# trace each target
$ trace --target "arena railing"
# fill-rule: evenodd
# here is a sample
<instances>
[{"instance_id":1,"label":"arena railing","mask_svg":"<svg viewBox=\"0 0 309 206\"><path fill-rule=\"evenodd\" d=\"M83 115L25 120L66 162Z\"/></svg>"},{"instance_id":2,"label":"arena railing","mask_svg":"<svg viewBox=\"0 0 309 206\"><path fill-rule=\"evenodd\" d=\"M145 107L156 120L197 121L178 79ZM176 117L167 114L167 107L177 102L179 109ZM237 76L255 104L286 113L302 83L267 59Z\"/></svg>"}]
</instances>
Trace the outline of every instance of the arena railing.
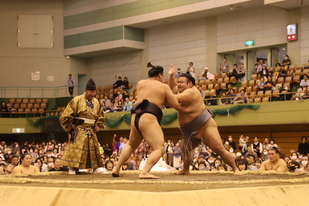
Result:
<instances>
[{"instance_id":1,"label":"arena railing","mask_svg":"<svg viewBox=\"0 0 309 206\"><path fill-rule=\"evenodd\" d=\"M51 98L66 97L70 96L67 86L17 86L0 86L0 98ZM75 94L78 90L78 86L74 87L74 92Z\"/></svg>"}]
</instances>

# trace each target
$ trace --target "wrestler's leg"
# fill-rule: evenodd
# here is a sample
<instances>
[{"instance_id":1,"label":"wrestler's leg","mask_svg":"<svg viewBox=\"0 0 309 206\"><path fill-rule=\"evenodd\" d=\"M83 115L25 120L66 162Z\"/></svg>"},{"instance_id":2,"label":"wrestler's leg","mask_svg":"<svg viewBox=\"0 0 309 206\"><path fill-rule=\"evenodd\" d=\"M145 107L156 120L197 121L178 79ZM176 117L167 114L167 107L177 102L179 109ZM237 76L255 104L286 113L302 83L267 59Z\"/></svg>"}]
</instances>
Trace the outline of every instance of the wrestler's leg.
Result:
<instances>
[{"instance_id":1,"label":"wrestler's leg","mask_svg":"<svg viewBox=\"0 0 309 206\"><path fill-rule=\"evenodd\" d=\"M175 174L180 175L188 175L190 174L190 170L189 170L192 160L192 158L191 151L198 146L199 142L193 139L193 140L190 138L182 138L181 147L183 163L183 169L175 172Z\"/></svg>"},{"instance_id":2,"label":"wrestler's leg","mask_svg":"<svg viewBox=\"0 0 309 206\"><path fill-rule=\"evenodd\" d=\"M234 158L224 147L222 143L220 135L215 121L211 118L203 125L203 126L196 131L197 132L196 136L200 139L208 146L217 154L221 157L224 162L231 166L233 170L235 175L241 175L241 174L235 163L235 159Z\"/></svg>"},{"instance_id":3,"label":"wrestler's leg","mask_svg":"<svg viewBox=\"0 0 309 206\"><path fill-rule=\"evenodd\" d=\"M119 159L116 166L114 168L112 174L113 177L119 177L119 171L122 165L129 159L131 155L134 151L139 145L142 140L142 137L139 131L135 128L134 124L131 124L131 128L129 138L129 140L126 146L122 151ZM132 119L134 119L133 116Z\"/></svg>"},{"instance_id":4,"label":"wrestler's leg","mask_svg":"<svg viewBox=\"0 0 309 206\"><path fill-rule=\"evenodd\" d=\"M144 179L155 179L159 178L149 173L151 169L159 160L162 156L164 152L164 136L161 128L157 121L156 117L154 115L150 114L143 114L142 118L141 116L139 127L145 140L153 150L151 154L149 156L147 160L144 168L139 176L139 178Z\"/></svg>"}]
</instances>

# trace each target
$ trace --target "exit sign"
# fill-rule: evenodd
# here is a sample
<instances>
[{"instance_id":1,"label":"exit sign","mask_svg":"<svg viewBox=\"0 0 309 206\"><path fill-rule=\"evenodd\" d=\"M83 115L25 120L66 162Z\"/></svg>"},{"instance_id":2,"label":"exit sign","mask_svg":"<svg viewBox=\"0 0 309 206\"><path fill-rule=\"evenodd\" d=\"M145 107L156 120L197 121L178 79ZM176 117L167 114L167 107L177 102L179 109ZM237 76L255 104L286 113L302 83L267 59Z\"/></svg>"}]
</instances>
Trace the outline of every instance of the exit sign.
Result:
<instances>
[{"instance_id":1,"label":"exit sign","mask_svg":"<svg viewBox=\"0 0 309 206\"><path fill-rule=\"evenodd\" d=\"M249 40L251 41L247 41L245 42L245 46L251 46L255 44L255 41L253 40Z\"/></svg>"}]
</instances>

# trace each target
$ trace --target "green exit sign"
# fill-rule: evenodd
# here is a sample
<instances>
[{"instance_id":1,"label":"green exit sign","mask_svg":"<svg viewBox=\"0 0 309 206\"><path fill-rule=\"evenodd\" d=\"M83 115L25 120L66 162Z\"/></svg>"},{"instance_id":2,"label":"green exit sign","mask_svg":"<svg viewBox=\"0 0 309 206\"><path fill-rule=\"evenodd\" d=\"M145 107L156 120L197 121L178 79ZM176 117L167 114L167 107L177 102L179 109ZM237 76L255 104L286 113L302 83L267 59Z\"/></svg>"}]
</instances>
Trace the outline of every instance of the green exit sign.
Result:
<instances>
[{"instance_id":1,"label":"green exit sign","mask_svg":"<svg viewBox=\"0 0 309 206\"><path fill-rule=\"evenodd\" d=\"M245 44L245 46L251 46L255 44L256 43L252 40L248 41L246 41Z\"/></svg>"}]
</instances>

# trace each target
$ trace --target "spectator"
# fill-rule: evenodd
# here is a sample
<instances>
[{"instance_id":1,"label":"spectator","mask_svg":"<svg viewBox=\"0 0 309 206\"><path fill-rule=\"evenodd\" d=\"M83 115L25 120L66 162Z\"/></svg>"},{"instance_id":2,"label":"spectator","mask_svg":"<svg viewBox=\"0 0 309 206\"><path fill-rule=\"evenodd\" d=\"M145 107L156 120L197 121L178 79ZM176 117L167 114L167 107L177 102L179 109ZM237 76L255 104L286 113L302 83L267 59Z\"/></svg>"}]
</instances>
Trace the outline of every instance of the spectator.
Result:
<instances>
[{"instance_id":1,"label":"spectator","mask_svg":"<svg viewBox=\"0 0 309 206\"><path fill-rule=\"evenodd\" d=\"M128 96L125 100L124 107L123 106L123 111L131 111L132 109L132 103L129 99Z\"/></svg>"},{"instance_id":2,"label":"spectator","mask_svg":"<svg viewBox=\"0 0 309 206\"><path fill-rule=\"evenodd\" d=\"M257 155L257 157L261 157L261 154L263 150L263 146L261 142L260 144L258 137L254 137L254 143L251 144L251 148L253 149L253 153L254 151Z\"/></svg>"},{"instance_id":3,"label":"spectator","mask_svg":"<svg viewBox=\"0 0 309 206\"><path fill-rule=\"evenodd\" d=\"M113 88L115 89L120 87L124 85L123 84L122 77L120 76L118 76L118 80L113 84Z\"/></svg>"},{"instance_id":4,"label":"spectator","mask_svg":"<svg viewBox=\"0 0 309 206\"><path fill-rule=\"evenodd\" d=\"M181 69L179 68L178 68L176 73L175 71L175 78L179 79L178 78L180 77L181 73Z\"/></svg>"},{"instance_id":5,"label":"spectator","mask_svg":"<svg viewBox=\"0 0 309 206\"><path fill-rule=\"evenodd\" d=\"M240 82L244 81L245 74L245 70L246 70L244 67L243 63L240 63L240 67L238 68L237 73L238 74L237 77L238 81Z\"/></svg>"},{"instance_id":6,"label":"spectator","mask_svg":"<svg viewBox=\"0 0 309 206\"><path fill-rule=\"evenodd\" d=\"M232 105L232 102L236 97L237 96L234 89L230 89L227 94L228 100L230 105L231 103Z\"/></svg>"},{"instance_id":7,"label":"spectator","mask_svg":"<svg viewBox=\"0 0 309 206\"><path fill-rule=\"evenodd\" d=\"M233 149L234 152L236 149L236 144L233 140L232 135L229 135L228 139L230 147L234 148Z\"/></svg>"},{"instance_id":8,"label":"spectator","mask_svg":"<svg viewBox=\"0 0 309 206\"><path fill-rule=\"evenodd\" d=\"M258 66L258 64L255 64L252 70L252 74L258 74L257 70Z\"/></svg>"},{"instance_id":9,"label":"spectator","mask_svg":"<svg viewBox=\"0 0 309 206\"><path fill-rule=\"evenodd\" d=\"M264 87L264 91L271 90L275 90L274 84L271 77L269 76L266 82L265 83Z\"/></svg>"},{"instance_id":10,"label":"spectator","mask_svg":"<svg viewBox=\"0 0 309 206\"><path fill-rule=\"evenodd\" d=\"M195 70L193 66L193 62L191 62L190 61L189 66L187 69L187 73L188 71L190 75L195 79L196 78L195 74Z\"/></svg>"},{"instance_id":11,"label":"spectator","mask_svg":"<svg viewBox=\"0 0 309 206\"><path fill-rule=\"evenodd\" d=\"M302 96L302 99L309 99L309 87L305 87L307 88L304 88L304 92Z\"/></svg>"},{"instance_id":12,"label":"spectator","mask_svg":"<svg viewBox=\"0 0 309 206\"><path fill-rule=\"evenodd\" d=\"M110 160L107 160L105 163L105 169L108 171L112 171L114 167L114 162Z\"/></svg>"},{"instance_id":13,"label":"spectator","mask_svg":"<svg viewBox=\"0 0 309 206\"><path fill-rule=\"evenodd\" d=\"M248 147L247 150L248 150L246 154L244 156L245 158L251 155L252 157L253 155L256 160L257 156L257 153L253 151L253 148L252 147Z\"/></svg>"},{"instance_id":14,"label":"spectator","mask_svg":"<svg viewBox=\"0 0 309 206\"><path fill-rule=\"evenodd\" d=\"M298 145L298 150L297 150L301 155L306 156L307 156L307 155L309 152L309 145L307 141L307 137L306 136L302 136L301 139L301 141Z\"/></svg>"},{"instance_id":15,"label":"spectator","mask_svg":"<svg viewBox=\"0 0 309 206\"><path fill-rule=\"evenodd\" d=\"M204 71L202 73L199 78L200 80L204 80L208 79L212 80L214 77L214 75L209 72L208 67L205 67Z\"/></svg>"},{"instance_id":16,"label":"spectator","mask_svg":"<svg viewBox=\"0 0 309 206\"><path fill-rule=\"evenodd\" d=\"M60 163L61 160L59 158L55 158L57 159L54 159L54 167L48 170L49 172L54 171L68 171L68 168L67 167L63 167Z\"/></svg>"},{"instance_id":17,"label":"spectator","mask_svg":"<svg viewBox=\"0 0 309 206\"><path fill-rule=\"evenodd\" d=\"M114 109L113 110L117 112L123 111L123 104L122 99L116 102L116 100L114 104Z\"/></svg>"},{"instance_id":18,"label":"spectator","mask_svg":"<svg viewBox=\"0 0 309 206\"><path fill-rule=\"evenodd\" d=\"M21 164L13 169L12 174L31 174L38 173L40 172L38 168L32 165L31 164L31 155L29 154L22 154L21 157Z\"/></svg>"},{"instance_id":19,"label":"spectator","mask_svg":"<svg viewBox=\"0 0 309 206\"><path fill-rule=\"evenodd\" d=\"M254 166L258 169L260 169L261 165L263 161L262 159L256 159L254 163Z\"/></svg>"},{"instance_id":20,"label":"spectator","mask_svg":"<svg viewBox=\"0 0 309 206\"><path fill-rule=\"evenodd\" d=\"M219 66L220 68L220 72L223 73L229 73L229 64L227 62L227 58L224 58L222 64L221 62Z\"/></svg>"},{"instance_id":21,"label":"spectator","mask_svg":"<svg viewBox=\"0 0 309 206\"><path fill-rule=\"evenodd\" d=\"M69 74L67 79L66 84L67 84L69 93L71 97L73 96L73 92L75 84L75 82L72 76L72 74Z\"/></svg>"},{"instance_id":22,"label":"spectator","mask_svg":"<svg viewBox=\"0 0 309 206\"><path fill-rule=\"evenodd\" d=\"M119 151L118 155L119 157L123 149L127 146L128 140L128 138L126 137L124 137L122 142L121 143L119 147Z\"/></svg>"},{"instance_id":23,"label":"spectator","mask_svg":"<svg viewBox=\"0 0 309 206\"><path fill-rule=\"evenodd\" d=\"M265 87L265 79L263 76L260 80L260 81L257 85L256 87L257 91L264 91Z\"/></svg>"},{"instance_id":24,"label":"spectator","mask_svg":"<svg viewBox=\"0 0 309 206\"><path fill-rule=\"evenodd\" d=\"M275 66L276 67L280 67L281 65L278 59L276 59L274 67Z\"/></svg>"},{"instance_id":25,"label":"spectator","mask_svg":"<svg viewBox=\"0 0 309 206\"><path fill-rule=\"evenodd\" d=\"M207 104L207 105L211 106L212 105L217 105L217 99L213 99L217 97L215 96L213 91L210 91L209 94L209 96L205 96L205 98L207 101L206 100Z\"/></svg>"},{"instance_id":26,"label":"spectator","mask_svg":"<svg viewBox=\"0 0 309 206\"><path fill-rule=\"evenodd\" d=\"M4 167L4 174L12 174L12 172L14 168L15 167L11 164L6 164Z\"/></svg>"},{"instance_id":27,"label":"spectator","mask_svg":"<svg viewBox=\"0 0 309 206\"><path fill-rule=\"evenodd\" d=\"M291 65L291 61L288 55L286 55L285 54L284 59L282 62L282 66L290 66Z\"/></svg>"},{"instance_id":28,"label":"spectator","mask_svg":"<svg viewBox=\"0 0 309 206\"><path fill-rule=\"evenodd\" d=\"M128 77L124 77L123 84L123 89L126 91L130 90L129 89L129 82L127 78Z\"/></svg>"},{"instance_id":29,"label":"spectator","mask_svg":"<svg viewBox=\"0 0 309 206\"><path fill-rule=\"evenodd\" d=\"M238 66L237 64L233 64L232 72L228 73L228 75L226 76L230 77L234 76L236 79L237 81L238 79L237 65Z\"/></svg>"},{"instance_id":30,"label":"spectator","mask_svg":"<svg viewBox=\"0 0 309 206\"><path fill-rule=\"evenodd\" d=\"M292 173L296 173L301 172L303 171L299 170L300 168L300 166L298 162L293 160L289 162L288 165L288 171Z\"/></svg>"},{"instance_id":31,"label":"spectator","mask_svg":"<svg viewBox=\"0 0 309 206\"><path fill-rule=\"evenodd\" d=\"M221 94L221 98L219 100L219 105L224 105L229 104L229 98L227 98L226 92L222 92Z\"/></svg>"},{"instance_id":32,"label":"spectator","mask_svg":"<svg viewBox=\"0 0 309 206\"><path fill-rule=\"evenodd\" d=\"M265 64L263 59L260 59L258 65L257 66L256 73L259 74L262 70L264 64L266 68L267 67L266 64Z\"/></svg>"},{"instance_id":33,"label":"spectator","mask_svg":"<svg viewBox=\"0 0 309 206\"><path fill-rule=\"evenodd\" d=\"M12 149L10 148L8 148L6 153L4 155L5 160L7 163L11 163L12 161L12 159L14 155L14 153L12 153Z\"/></svg>"},{"instance_id":34,"label":"spectator","mask_svg":"<svg viewBox=\"0 0 309 206\"><path fill-rule=\"evenodd\" d=\"M180 144L178 141L175 145L175 147L173 149L173 167L176 168L180 168L181 159L182 153L181 149Z\"/></svg>"},{"instance_id":35,"label":"spectator","mask_svg":"<svg viewBox=\"0 0 309 206\"><path fill-rule=\"evenodd\" d=\"M203 99L205 99L205 91L203 90L201 86L198 87L198 88Z\"/></svg>"},{"instance_id":36,"label":"spectator","mask_svg":"<svg viewBox=\"0 0 309 206\"><path fill-rule=\"evenodd\" d=\"M263 64L262 67L262 69L259 73L260 77L266 77L266 80L269 76L269 70L267 69L265 64Z\"/></svg>"},{"instance_id":37,"label":"spectator","mask_svg":"<svg viewBox=\"0 0 309 206\"><path fill-rule=\"evenodd\" d=\"M5 114L9 112L7 105L5 102L2 102L1 109L1 117L8 117L9 115L10 114Z\"/></svg>"},{"instance_id":38,"label":"spectator","mask_svg":"<svg viewBox=\"0 0 309 206\"><path fill-rule=\"evenodd\" d=\"M46 164L44 164L41 158L37 158L39 159L36 159L34 166L36 166L38 168L40 172L48 172L48 168Z\"/></svg>"},{"instance_id":39,"label":"spectator","mask_svg":"<svg viewBox=\"0 0 309 206\"><path fill-rule=\"evenodd\" d=\"M127 98L129 98L129 95L127 91L125 90L123 94L122 95L122 99L125 100Z\"/></svg>"},{"instance_id":40,"label":"spectator","mask_svg":"<svg viewBox=\"0 0 309 206\"><path fill-rule=\"evenodd\" d=\"M233 99L232 103L235 104L242 104L247 103L249 102L248 97L245 92L244 89L241 89L239 94Z\"/></svg>"},{"instance_id":41,"label":"spectator","mask_svg":"<svg viewBox=\"0 0 309 206\"><path fill-rule=\"evenodd\" d=\"M19 163L20 160L19 155L14 155L12 158L12 162L11 162L14 167L18 166L20 162Z\"/></svg>"},{"instance_id":42,"label":"spectator","mask_svg":"<svg viewBox=\"0 0 309 206\"><path fill-rule=\"evenodd\" d=\"M236 162L236 164L240 171L248 170L248 163L246 159L239 159L241 158L235 160Z\"/></svg>"},{"instance_id":43,"label":"spectator","mask_svg":"<svg viewBox=\"0 0 309 206\"><path fill-rule=\"evenodd\" d=\"M287 170L287 166L284 160L282 159L280 159L280 153L276 147L272 147L268 152L268 160L264 161L261 166L259 170L262 171L269 171L282 172L286 172Z\"/></svg>"},{"instance_id":44,"label":"spectator","mask_svg":"<svg viewBox=\"0 0 309 206\"><path fill-rule=\"evenodd\" d=\"M305 73L303 77L303 78L300 83L300 86L305 87L305 88L309 86L309 82L308 77Z\"/></svg>"}]
</instances>

